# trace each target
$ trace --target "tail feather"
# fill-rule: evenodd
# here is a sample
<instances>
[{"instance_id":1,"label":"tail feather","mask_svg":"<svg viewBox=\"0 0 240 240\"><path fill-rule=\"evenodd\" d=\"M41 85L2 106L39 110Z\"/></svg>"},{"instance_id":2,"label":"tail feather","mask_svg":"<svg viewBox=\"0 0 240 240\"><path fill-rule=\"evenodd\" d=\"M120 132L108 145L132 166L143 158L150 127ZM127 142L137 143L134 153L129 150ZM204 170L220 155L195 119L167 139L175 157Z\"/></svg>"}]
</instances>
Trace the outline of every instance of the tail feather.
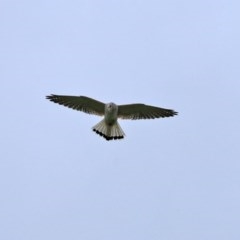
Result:
<instances>
[{"instance_id":1,"label":"tail feather","mask_svg":"<svg viewBox=\"0 0 240 240\"><path fill-rule=\"evenodd\" d=\"M125 135L125 134L118 123L119 122L117 122L110 126L106 124L105 120L104 119L101 121L92 128L94 132L95 132L106 139L107 140L112 140L123 139Z\"/></svg>"}]
</instances>

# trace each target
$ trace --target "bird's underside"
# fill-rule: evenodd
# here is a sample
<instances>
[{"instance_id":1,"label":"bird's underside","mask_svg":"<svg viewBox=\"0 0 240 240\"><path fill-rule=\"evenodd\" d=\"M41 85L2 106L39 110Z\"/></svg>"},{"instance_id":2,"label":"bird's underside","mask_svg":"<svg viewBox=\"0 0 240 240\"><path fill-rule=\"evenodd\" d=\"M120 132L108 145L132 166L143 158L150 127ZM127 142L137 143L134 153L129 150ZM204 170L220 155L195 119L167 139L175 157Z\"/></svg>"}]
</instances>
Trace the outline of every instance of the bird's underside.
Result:
<instances>
[{"instance_id":1,"label":"bird's underside","mask_svg":"<svg viewBox=\"0 0 240 240\"><path fill-rule=\"evenodd\" d=\"M156 107L143 104L138 104L118 105L111 103L106 104L88 97L82 96L72 96L56 95L52 94L52 95L45 97L53 102L79 111L105 117L91 129L95 132L107 140L112 140L123 139L125 135L119 124L117 120L118 118L123 119L129 119L133 120L142 119L152 119L159 118L172 117L178 114L174 110Z\"/></svg>"}]
</instances>

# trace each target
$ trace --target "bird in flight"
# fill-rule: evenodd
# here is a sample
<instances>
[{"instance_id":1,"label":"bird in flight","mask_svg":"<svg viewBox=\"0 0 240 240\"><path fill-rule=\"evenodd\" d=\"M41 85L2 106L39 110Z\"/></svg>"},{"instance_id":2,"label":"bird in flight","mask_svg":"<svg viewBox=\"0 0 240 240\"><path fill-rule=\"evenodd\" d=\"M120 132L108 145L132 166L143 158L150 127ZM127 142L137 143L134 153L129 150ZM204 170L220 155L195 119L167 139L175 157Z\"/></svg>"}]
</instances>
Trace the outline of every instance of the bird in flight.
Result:
<instances>
[{"instance_id":1,"label":"bird in flight","mask_svg":"<svg viewBox=\"0 0 240 240\"><path fill-rule=\"evenodd\" d=\"M161 108L138 103L133 104L121 105L117 105L111 102L106 104L102 102L96 100L85 96L73 96L57 95L51 94L53 95L46 96L46 98L55 103L80 111L90 114L94 114L100 116L105 116L102 120L91 129L95 132L107 140L123 139L125 135L118 122L118 118L125 119L130 119L134 120L141 119L152 119L159 118L172 117L178 113L173 110L169 109Z\"/></svg>"}]
</instances>

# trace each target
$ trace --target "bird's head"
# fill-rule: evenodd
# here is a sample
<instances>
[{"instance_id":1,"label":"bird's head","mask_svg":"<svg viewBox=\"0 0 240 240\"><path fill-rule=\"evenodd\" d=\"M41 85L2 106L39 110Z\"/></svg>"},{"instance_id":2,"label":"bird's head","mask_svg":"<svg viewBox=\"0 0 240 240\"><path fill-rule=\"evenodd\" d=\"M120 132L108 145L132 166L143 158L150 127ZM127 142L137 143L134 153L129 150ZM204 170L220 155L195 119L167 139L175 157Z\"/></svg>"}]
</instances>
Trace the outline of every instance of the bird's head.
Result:
<instances>
[{"instance_id":1,"label":"bird's head","mask_svg":"<svg viewBox=\"0 0 240 240\"><path fill-rule=\"evenodd\" d=\"M117 109L117 105L111 102L107 104L106 105L106 111L109 112L115 112Z\"/></svg>"}]
</instances>

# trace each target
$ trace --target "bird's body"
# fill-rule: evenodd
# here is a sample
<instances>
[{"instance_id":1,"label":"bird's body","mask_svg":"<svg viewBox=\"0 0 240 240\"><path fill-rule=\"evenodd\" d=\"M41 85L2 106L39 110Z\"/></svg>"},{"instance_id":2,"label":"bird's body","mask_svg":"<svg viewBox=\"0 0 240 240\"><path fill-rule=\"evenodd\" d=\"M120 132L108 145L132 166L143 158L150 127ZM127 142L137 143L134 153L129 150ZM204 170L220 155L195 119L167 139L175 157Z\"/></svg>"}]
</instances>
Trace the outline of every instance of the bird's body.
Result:
<instances>
[{"instance_id":1,"label":"bird's body","mask_svg":"<svg viewBox=\"0 0 240 240\"><path fill-rule=\"evenodd\" d=\"M100 122L93 127L93 131L103 137L107 140L120 139L124 138L125 135L118 122L118 118L135 120L138 119L151 119L158 118L171 117L178 114L174 110L156 107L143 104L139 104L117 105L111 102L112 103L105 104L101 102L88 97L82 96L73 96L53 95L45 97L53 102L60 104L73 109L85 112L85 113L99 115L104 117Z\"/></svg>"},{"instance_id":2,"label":"bird's body","mask_svg":"<svg viewBox=\"0 0 240 240\"><path fill-rule=\"evenodd\" d=\"M117 139L121 139L124 138L124 133L117 121L118 115L118 107L116 104L112 103L109 103L105 105L104 119L97 124L92 128L94 132L95 132L106 139L107 140Z\"/></svg>"},{"instance_id":3,"label":"bird's body","mask_svg":"<svg viewBox=\"0 0 240 240\"><path fill-rule=\"evenodd\" d=\"M105 110L104 119L107 125L108 124L110 126L114 124L117 120L118 110L118 106L116 104L112 103L109 103L105 105Z\"/></svg>"}]
</instances>

